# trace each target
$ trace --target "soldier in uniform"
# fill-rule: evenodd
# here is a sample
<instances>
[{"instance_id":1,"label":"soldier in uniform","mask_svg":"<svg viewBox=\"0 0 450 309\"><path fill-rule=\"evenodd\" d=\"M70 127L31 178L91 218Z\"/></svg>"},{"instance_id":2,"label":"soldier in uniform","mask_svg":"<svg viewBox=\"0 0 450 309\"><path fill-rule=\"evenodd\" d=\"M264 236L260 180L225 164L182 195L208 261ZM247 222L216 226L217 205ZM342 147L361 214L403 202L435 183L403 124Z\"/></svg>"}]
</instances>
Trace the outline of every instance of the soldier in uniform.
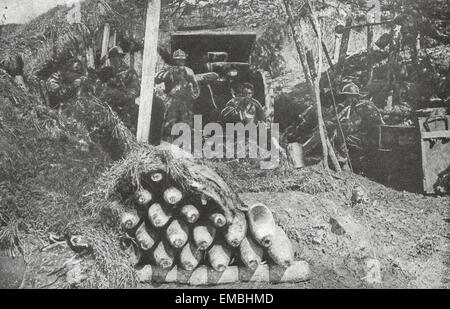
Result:
<instances>
[{"instance_id":1,"label":"soldier in uniform","mask_svg":"<svg viewBox=\"0 0 450 309\"><path fill-rule=\"evenodd\" d=\"M82 62L76 59L71 61L66 69L61 69L54 73L47 79L46 84L47 89L49 93L50 105L52 108L61 109L63 108L63 104L75 96L80 95L80 91L87 78L84 73L84 70Z\"/></svg>"},{"instance_id":2,"label":"soldier in uniform","mask_svg":"<svg viewBox=\"0 0 450 309\"><path fill-rule=\"evenodd\" d=\"M372 101L363 99L358 86L353 83L350 83L344 86L340 94L345 96L344 104L340 104L341 109L339 116L351 157L356 158L356 160L352 160L352 165L356 171L366 170L372 156L371 153L376 147L377 142L374 137L378 131L377 127L383 123L382 115L378 109ZM345 147L343 141L339 139L340 134L338 134L338 155L342 158L346 158L345 151Z\"/></svg>"},{"instance_id":3,"label":"soldier in uniform","mask_svg":"<svg viewBox=\"0 0 450 309\"><path fill-rule=\"evenodd\" d=\"M121 91L124 99L129 101L133 101L139 96L140 88L140 84L138 75L135 70L124 63L123 59L125 55L121 47L115 46L109 50L109 54L108 55L113 72L113 77L107 81L108 86Z\"/></svg>"},{"instance_id":4,"label":"soldier in uniform","mask_svg":"<svg viewBox=\"0 0 450 309\"><path fill-rule=\"evenodd\" d=\"M192 129L193 125L193 103L200 95L200 89L193 70L186 66L186 62L187 56L185 52L181 50L177 50L172 54L173 66L158 73L155 82L165 84L165 90L167 97L165 102L166 112L165 110L163 129L163 137L165 140L170 142L175 139L171 135L172 127L177 123L187 123Z\"/></svg>"},{"instance_id":5,"label":"soldier in uniform","mask_svg":"<svg viewBox=\"0 0 450 309\"><path fill-rule=\"evenodd\" d=\"M136 130L137 119L138 115L138 106L134 103L140 94L140 84L137 72L124 63L123 59L125 55L121 47L115 46L109 50L108 58L109 57L112 73L112 77L108 78L106 83L107 87L103 94L105 100L117 113L126 126L133 132Z\"/></svg>"},{"instance_id":6,"label":"soldier in uniform","mask_svg":"<svg viewBox=\"0 0 450 309\"><path fill-rule=\"evenodd\" d=\"M253 98L254 92L254 86L249 83L244 83L242 86L242 96L236 97L230 100L222 111L222 120L226 123L236 123L240 122L246 124L253 122L253 123L257 124L261 121L264 121L265 115L264 111L261 105L257 100Z\"/></svg>"}]
</instances>

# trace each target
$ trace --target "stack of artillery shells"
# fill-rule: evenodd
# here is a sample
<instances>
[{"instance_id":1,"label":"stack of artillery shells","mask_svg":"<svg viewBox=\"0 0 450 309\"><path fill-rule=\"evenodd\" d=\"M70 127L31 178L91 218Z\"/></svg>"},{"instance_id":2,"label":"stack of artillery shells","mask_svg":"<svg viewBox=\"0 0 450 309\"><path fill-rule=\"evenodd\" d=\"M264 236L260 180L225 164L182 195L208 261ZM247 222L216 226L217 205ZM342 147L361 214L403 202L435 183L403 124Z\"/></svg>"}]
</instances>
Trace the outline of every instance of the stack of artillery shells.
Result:
<instances>
[{"instance_id":1,"label":"stack of artillery shells","mask_svg":"<svg viewBox=\"0 0 450 309\"><path fill-rule=\"evenodd\" d=\"M121 219L121 227L126 233L127 245L123 245L132 257L131 261L136 266L150 265L163 270L169 270L175 267L186 272L192 272L201 267L206 267L216 272L225 272L230 266L237 266L251 270L256 270L264 264L276 265L287 268L293 264L294 260L292 246L285 232L279 227L275 223L272 213L265 205L259 204L250 207L247 212L235 211L233 221L229 223L219 207L199 194L195 196L193 192L184 192L172 183L166 174L160 173L155 173L150 176L152 184L138 189L132 198L134 209L122 214Z\"/></svg>"}]
</instances>

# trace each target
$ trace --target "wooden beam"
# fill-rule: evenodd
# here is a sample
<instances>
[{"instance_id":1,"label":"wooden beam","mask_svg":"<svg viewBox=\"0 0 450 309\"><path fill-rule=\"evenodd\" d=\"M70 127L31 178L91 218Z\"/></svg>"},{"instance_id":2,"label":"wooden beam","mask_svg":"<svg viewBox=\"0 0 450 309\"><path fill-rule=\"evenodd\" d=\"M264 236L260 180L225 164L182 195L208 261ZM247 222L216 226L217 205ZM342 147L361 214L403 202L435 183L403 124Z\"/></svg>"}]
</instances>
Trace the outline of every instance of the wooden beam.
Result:
<instances>
[{"instance_id":1,"label":"wooden beam","mask_svg":"<svg viewBox=\"0 0 450 309\"><path fill-rule=\"evenodd\" d=\"M374 32L372 27L368 25L367 30L367 56L368 74L368 78L367 85L371 83L373 78L374 69L373 64L373 50L372 43L373 45Z\"/></svg>"},{"instance_id":2,"label":"wooden beam","mask_svg":"<svg viewBox=\"0 0 450 309\"><path fill-rule=\"evenodd\" d=\"M442 138L442 139L446 138L450 138L450 131L435 131L433 132L421 132L421 137L423 140L430 139L437 139Z\"/></svg>"},{"instance_id":3,"label":"wooden beam","mask_svg":"<svg viewBox=\"0 0 450 309\"><path fill-rule=\"evenodd\" d=\"M113 33L111 36L111 38L109 44L109 48L111 48L117 45L117 32L115 29Z\"/></svg>"},{"instance_id":4,"label":"wooden beam","mask_svg":"<svg viewBox=\"0 0 450 309\"><path fill-rule=\"evenodd\" d=\"M86 50L87 64L88 68L95 68L95 56L94 47L95 43L94 40L90 39L90 43L87 47Z\"/></svg>"},{"instance_id":5,"label":"wooden beam","mask_svg":"<svg viewBox=\"0 0 450 309\"><path fill-rule=\"evenodd\" d=\"M351 32L351 28L350 28L353 22L353 21L352 17L348 17L346 21L345 29L341 39L340 49L339 54L339 58L338 62L342 69L342 66L346 58L348 50L350 36Z\"/></svg>"},{"instance_id":6,"label":"wooden beam","mask_svg":"<svg viewBox=\"0 0 450 309\"><path fill-rule=\"evenodd\" d=\"M322 75L323 61L322 29L320 24L316 17L311 16L314 22L317 26L318 46L318 62L317 77L315 81L315 87L316 101L318 120L320 137L321 137L322 148L323 158L323 164L325 169L329 169L329 163L328 158L329 154L329 150L327 142L328 138L323 118L321 102L320 93L320 80ZM314 13L311 11L311 15Z\"/></svg>"},{"instance_id":7,"label":"wooden beam","mask_svg":"<svg viewBox=\"0 0 450 309\"><path fill-rule=\"evenodd\" d=\"M148 143L150 135L151 117L153 102L153 93L156 65L158 57L157 51L161 4L161 0L148 0L145 36L143 57L141 91L139 111L137 131L137 141Z\"/></svg>"},{"instance_id":8,"label":"wooden beam","mask_svg":"<svg viewBox=\"0 0 450 309\"><path fill-rule=\"evenodd\" d=\"M369 25L367 27L367 56L368 76L368 80L366 84L367 85L371 84L373 79L374 70L373 57L373 47L374 33L373 26ZM367 17L367 20L368 24L373 23L374 23L375 19L374 15L369 13Z\"/></svg>"},{"instance_id":9,"label":"wooden beam","mask_svg":"<svg viewBox=\"0 0 450 309\"><path fill-rule=\"evenodd\" d=\"M337 63L339 60L340 43L340 36L336 34L335 35L334 50L334 54L333 61Z\"/></svg>"},{"instance_id":10,"label":"wooden beam","mask_svg":"<svg viewBox=\"0 0 450 309\"><path fill-rule=\"evenodd\" d=\"M104 29L102 41L101 60L106 59L105 61L105 65L107 65L109 64L109 60L107 59L109 47L110 33L110 25L111 24L107 23L104 25Z\"/></svg>"}]
</instances>

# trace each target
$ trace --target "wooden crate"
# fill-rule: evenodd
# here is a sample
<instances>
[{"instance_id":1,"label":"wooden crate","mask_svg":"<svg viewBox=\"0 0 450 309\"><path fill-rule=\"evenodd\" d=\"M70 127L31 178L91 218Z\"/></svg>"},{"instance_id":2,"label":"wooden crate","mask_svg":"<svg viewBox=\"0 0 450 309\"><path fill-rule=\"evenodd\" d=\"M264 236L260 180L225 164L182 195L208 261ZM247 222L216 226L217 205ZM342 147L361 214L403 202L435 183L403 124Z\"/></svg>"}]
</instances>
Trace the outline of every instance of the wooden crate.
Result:
<instances>
[{"instance_id":1,"label":"wooden crate","mask_svg":"<svg viewBox=\"0 0 450 309\"><path fill-rule=\"evenodd\" d=\"M424 192L429 194L442 193L450 193L443 187L437 187L437 184L443 172L449 168L450 164L450 115L447 114L445 110L439 109L429 109L418 111L417 119L420 136L421 151L423 179L423 188Z\"/></svg>"},{"instance_id":2,"label":"wooden crate","mask_svg":"<svg viewBox=\"0 0 450 309\"><path fill-rule=\"evenodd\" d=\"M379 129L378 148L381 150L390 150L407 147L417 144L417 132L415 127L409 126L398 126L386 125L382 125L378 127Z\"/></svg>"}]
</instances>

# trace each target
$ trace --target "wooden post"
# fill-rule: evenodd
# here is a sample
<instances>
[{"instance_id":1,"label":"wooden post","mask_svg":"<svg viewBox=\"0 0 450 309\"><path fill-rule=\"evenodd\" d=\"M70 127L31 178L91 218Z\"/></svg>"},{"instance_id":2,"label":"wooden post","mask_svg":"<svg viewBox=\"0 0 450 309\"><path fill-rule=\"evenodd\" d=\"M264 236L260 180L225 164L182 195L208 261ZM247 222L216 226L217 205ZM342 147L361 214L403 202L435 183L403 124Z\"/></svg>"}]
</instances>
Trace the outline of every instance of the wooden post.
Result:
<instances>
[{"instance_id":1,"label":"wooden post","mask_svg":"<svg viewBox=\"0 0 450 309\"><path fill-rule=\"evenodd\" d=\"M140 99L139 113L137 131L137 141L148 143L150 135L151 115L152 111L155 73L158 56L157 50L161 3L161 0L148 0L144 48L142 72L141 94Z\"/></svg>"},{"instance_id":2,"label":"wooden post","mask_svg":"<svg viewBox=\"0 0 450 309\"><path fill-rule=\"evenodd\" d=\"M87 63L88 68L95 68L95 60L94 45L95 43L93 39L92 40L91 38L90 43L87 47L86 51Z\"/></svg>"},{"instance_id":3,"label":"wooden post","mask_svg":"<svg viewBox=\"0 0 450 309\"><path fill-rule=\"evenodd\" d=\"M108 55L109 46L110 34L110 25L111 24L107 23L104 25L104 29L102 43L101 58L102 60L105 59L105 65L109 65L109 60L107 59Z\"/></svg>"},{"instance_id":4,"label":"wooden post","mask_svg":"<svg viewBox=\"0 0 450 309\"><path fill-rule=\"evenodd\" d=\"M368 75L368 80L366 84L367 85L368 85L372 82L374 70L373 65L373 45L374 33L373 26L369 25L367 27L367 55ZM368 24L376 22L375 21L375 17L373 14L369 14L367 20Z\"/></svg>"},{"instance_id":5,"label":"wooden post","mask_svg":"<svg viewBox=\"0 0 450 309\"><path fill-rule=\"evenodd\" d=\"M335 34L334 52L334 54L333 61L337 63L339 60L340 43L340 39L339 35Z\"/></svg>"},{"instance_id":6,"label":"wooden post","mask_svg":"<svg viewBox=\"0 0 450 309\"><path fill-rule=\"evenodd\" d=\"M109 44L109 48L111 48L117 45L117 31L115 30L111 36L111 38Z\"/></svg>"},{"instance_id":7,"label":"wooden post","mask_svg":"<svg viewBox=\"0 0 450 309\"><path fill-rule=\"evenodd\" d=\"M315 88L317 111L319 128L319 132L321 137L323 158L323 162L325 169L329 169L329 165L328 160L329 151L327 141L328 138L322 113L322 109L320 95L320 81L322 73L323 61L323 56L322 58L323 53L322 36L322 28L319 22L318 22L314 16L313 21L317 24L318 48L318 66L317 73L318 71L318 76L315 81Z\"/></svg>"},{"instance_id":8,"label":"wooden post","mask_svg":"<svg viewBox=\"0 0 450 309\"><path fill-rule=\"evenodd\" d=\"M133 27L131 27L130 31L130 35L129 35L131 39L130 50L130 67L134 69L135 69L135 51L134 53L135 47L135 32Z\"/></svg>"},{"instance_id":9,"label":"wooden post","mask_svg":"<svg viewBox=\"0 0 450 309\"><path fill-rule=\"evenodd\" d=\"M350 28L353 22L353 21L352 17L348 17L346 21L345 29L341 39L340 49L339 54L339 58L338 62L340 66L341 69L342 67L347 55L351 30Z\"/></svg>"},{"instance_id":10,"label":"wooden post","mask_svg":"<svg viewBox=\"0 0 450 309\"><path fill-rule=\"evenodd\" d=\"M368 26L367 29L367 52L368 78L367 85L371 83L373 78L373 72L374 74L373 67L373 50L372 46L374 34L372 26Z\"/></svg>"}]
</instances>

